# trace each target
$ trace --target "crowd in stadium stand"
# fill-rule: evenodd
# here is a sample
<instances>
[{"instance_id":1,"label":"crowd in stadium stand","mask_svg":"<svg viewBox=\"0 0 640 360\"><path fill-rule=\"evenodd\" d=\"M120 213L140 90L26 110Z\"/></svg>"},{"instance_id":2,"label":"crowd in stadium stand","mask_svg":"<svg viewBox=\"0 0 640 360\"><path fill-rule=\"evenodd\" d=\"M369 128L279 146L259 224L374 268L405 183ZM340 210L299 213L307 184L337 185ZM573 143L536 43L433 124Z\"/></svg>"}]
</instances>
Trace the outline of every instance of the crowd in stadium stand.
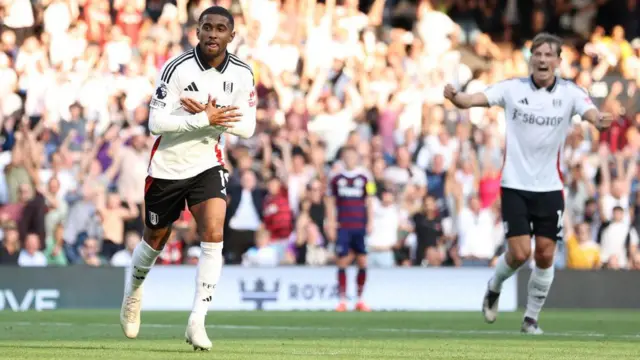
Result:
<instances>
[{"instance_id":1,"label":"crowd in stadium stand","mask_svg":"<svg viewBox=\"0 0 640 360\"><path fill-rule=\"evenodd\" d=\"M91 266L127 266L143 229L144 184L153 137L148 130L148 104L159 70L166 60L196 45L197 18L202 10L215 4L229 8L235 17L237 35L230 50L253 67L259 100L257 133L250 141L228 136L225 154L231 172L225 242L226 263L250 266L274 266L278 264L321 265L333 263L332 243L326 240L323 219L327 177L340 166L340 151L346 144L356 147L376 183L375 226L367 241L372 266L490 266L505 244L499 199L506 116L499 108L459 110L443 99L442 90L446 82L472 93L500 80L528 75L529 39L542 30L564 37L560 74L586 89L600 108L617 116L613 127L603 134L577 119L558 165L566 183L565 241L558 248L557 267L580 268L640 269L640 255L637 251L640 226L640 172L636 170L640 144L640 7L636 0L431 0L277 0L110 0L0 0L0 205L0 265L41 266L84 264ZM196 263L199 255L198 233L186 208L158 262L165 264ZM287 250L283 258L271 244L287 241ZM391 252L396 264L375 260Z\"/></svg>"}]
</instances>

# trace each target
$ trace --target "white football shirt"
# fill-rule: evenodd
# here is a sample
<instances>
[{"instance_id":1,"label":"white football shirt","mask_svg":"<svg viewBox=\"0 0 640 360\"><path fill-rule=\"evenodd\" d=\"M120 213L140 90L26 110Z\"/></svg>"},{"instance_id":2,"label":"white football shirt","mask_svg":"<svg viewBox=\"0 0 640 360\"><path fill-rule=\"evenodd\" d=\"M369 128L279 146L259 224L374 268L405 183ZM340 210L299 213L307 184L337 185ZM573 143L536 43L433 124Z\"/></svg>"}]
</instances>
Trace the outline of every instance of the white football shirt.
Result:
<instances>
[{"instance_id":1,"label":"white football shirt","mask_svg":"<svg viewBox=\"0 0 640 360\"><path fill-rule=\"evenodd\" d=\"M222 63L216 69L208 65L198 46L168 60L161 70L150 105L151 109L149 127L153 135L159 135L152 149L148 173L150 177L162 179L187 179L218 165L224 165L223 152L225 131L248 138L254 133L256 122L256 106L257 98L254 88L252 68L232 54L227 53ZM216 99L216 107L237 106L242 114L242 119L234 125L233 129L227 130L221 127L211 127L205 111L192 116L181 107L180 98L188 97L205 104L209 95Z\"/></svg>"},{"instance_id":2,"label":"white football shirt","mask_svg":"<svg viewBox=\"0 0 640 360\"><path fill-rule=\"evenodd\" d=\"M503 164L501 185L507 188L537 192L543 192L563 190L562 174L560 168L562 151L565 140L571 129L571 118L576 114L581 116L589 110L595 108L588 94L572 82L557 77L554 84L546 88L538 88L530 77L507 80L497 83L484 90L490 106L502 106L505 112L506 130L505 160Z\"/></svg>"}]
</instances>

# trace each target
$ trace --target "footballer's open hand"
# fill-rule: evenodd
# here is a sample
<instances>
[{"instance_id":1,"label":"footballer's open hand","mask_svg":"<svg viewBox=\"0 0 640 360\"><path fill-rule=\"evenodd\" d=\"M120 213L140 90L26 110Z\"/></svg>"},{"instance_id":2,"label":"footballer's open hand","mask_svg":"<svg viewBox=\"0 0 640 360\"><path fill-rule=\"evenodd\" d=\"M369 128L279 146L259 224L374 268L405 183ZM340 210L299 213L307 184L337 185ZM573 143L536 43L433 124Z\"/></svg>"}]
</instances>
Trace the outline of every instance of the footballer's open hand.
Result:
<instances>
[{"instance_id":1,"label":"footballer's open hand","mask_svg":"<svg viewBox=\"0 0 640 360\"><path fill-rule=\"evenodd\" d=\"M600 114L600 118L598 122L597 127L599 130L604 130L608 129L611 125L613 121L614 118L612 114L610 113L605 112L601 112Z\"/></svg>"},{"instance_id":2,"label":"footballer's open hand","mask_svg":"<svg viewBox=\"0 0 640 360\"><path fill-rule=\"evenodd\" d=\"M205 111L208 117L211 126L220 126L228 128L233 126L233 123L240 121L242 114L237 111L239 107L233 106L224 107L218 108L216 106L216 99L209 98L208 102L205 108Z\"/></svg>"},{"instance_id":3,"label":"footballer's open hand","mask_svg":"<svg viewBox=\"0 0 640 360\"><path fill-rule=\"evenodd\" d=\"M193 99L189 98L181 98L180 101L181 106L188 112L191 114L196 114L205 111L206 105L207 104L202 104Z\"/></svg>"}]
</instances>

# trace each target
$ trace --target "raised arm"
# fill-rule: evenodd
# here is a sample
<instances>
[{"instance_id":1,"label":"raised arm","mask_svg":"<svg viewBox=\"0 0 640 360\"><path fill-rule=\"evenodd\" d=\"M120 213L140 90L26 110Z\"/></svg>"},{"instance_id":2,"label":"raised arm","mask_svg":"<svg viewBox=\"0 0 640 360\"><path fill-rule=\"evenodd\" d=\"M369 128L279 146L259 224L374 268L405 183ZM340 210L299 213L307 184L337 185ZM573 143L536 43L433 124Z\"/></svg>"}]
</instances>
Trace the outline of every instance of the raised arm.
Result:
<instances>
[{"instance_id":1,"label":"raised arm","mask_svg":"<svg viewBox=\"0 0 640 360\"><path fill-rule=\"evenodd\" d=\"M504 106L504 99L508 90L507 88L508 84L507 80L502 82L497 83L487 88L485 91L471 94L463 93L458 91L450 84L446 85L444 89L444 97L452 102L457 108L465 109L475 107Z\"/></svg>"},{"instance_id":2,"label":"raised arm","mask_svg":"<svg viewBox=\"0 0 640 360\"><path fill-rule=\"evenodd\" d=\"M324 225L327 236L329 241L335 242L337 234L337 214L336 203L333 185L333 177L329 178L329 182L326 196L325 197L325 221Z\"/></svg>"}]
</instances>

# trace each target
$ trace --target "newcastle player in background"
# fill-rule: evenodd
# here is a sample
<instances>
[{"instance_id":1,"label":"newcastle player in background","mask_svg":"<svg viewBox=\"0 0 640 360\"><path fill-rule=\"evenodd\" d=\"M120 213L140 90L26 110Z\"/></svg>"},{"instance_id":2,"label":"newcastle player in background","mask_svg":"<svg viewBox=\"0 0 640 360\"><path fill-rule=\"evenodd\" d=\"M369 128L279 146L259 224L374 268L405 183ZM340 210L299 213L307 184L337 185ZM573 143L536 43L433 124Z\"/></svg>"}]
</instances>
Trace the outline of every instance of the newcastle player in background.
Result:
<instances>
[{"instance_id":1,"label":"newcastle player in background","mask_svg":"<svg viewBox=\"0 0 640 360\"><path fill-rule=\"evenodd\" d=\"M326 207L327 231L329 239L335 242L338 270L338 285L340 301L336 311L343 312L347 310L346 281L346 268L353 262L354 256L358 267L357 278L357 295L358 299L355 307L357 311L370 311L369 307L364 303L362 297L366 280L367 253L365 236L370 233L372 228L373 212L372 196L375 195L375 185L367 172L358 166L358 155L355 149L351 147L344 147L342 155L344 168L330 179L326 201Z\"/></svg>"},{"instance_id":2,"label":"newcastle player in background","mask_svg":"<svg viewBox=\"0 0 640 360\"><path fill-rule=\"evenodd\" d=\"M140 325L140 313L143 291L143 282L170 235L172 223L178 219L186 204L196 220L200 235L202 254L198 261L193 307L185 333L186 341L196 349L209 350L212 345L205 331L205 317L209 306L214 299L214 290L221 275L224 219L226 210L228 173L224 166L223 152L225 132L245 138L253 136L256 123L256 99L251 68L225 49L234 37L234 19L226 9L215 6L202 11L197 31L199 42L195 48L169 60L164 66L157 81L157 88L152 99L149 126L152 133L158 136L152 150L145 190L145 225L144 238L134 251L132 264L127 280L120 318L125 336L136 339Z\"/></svg>"},{"instance_id":3,"label":"newcastle player in background","mask_svg":"<svg viewBox=\"0 0 640 360\"><path fill-rule=\"evenodd\" d=\"M451 84L445 87L444 96L459 108L502 106L505 112L506 130L505 157L502 172L501 191L502 216L509 249L499 258L494 275L490 280L483 304L483 311L486 322L492 323L496 320L499 296L503 282L510 277L531 257L531 236L535 236L535 265L528 284L528 300L521 331L530 334L543 334L538 325L538 317L554 278L554 257L556 242L563 239L563 219L564 209L563 182L560 166L565 139L572 127L572 117L577 114L601 130L611 125L612 115L598 112L587 93L572 82L556 77L556 70L560 64L561 39L550 34L540 33L532 41L530 65L532 73L529 77L506 80L490 86L483 92L471 94L459 93Z\"/></svg>"}]
</instances>

